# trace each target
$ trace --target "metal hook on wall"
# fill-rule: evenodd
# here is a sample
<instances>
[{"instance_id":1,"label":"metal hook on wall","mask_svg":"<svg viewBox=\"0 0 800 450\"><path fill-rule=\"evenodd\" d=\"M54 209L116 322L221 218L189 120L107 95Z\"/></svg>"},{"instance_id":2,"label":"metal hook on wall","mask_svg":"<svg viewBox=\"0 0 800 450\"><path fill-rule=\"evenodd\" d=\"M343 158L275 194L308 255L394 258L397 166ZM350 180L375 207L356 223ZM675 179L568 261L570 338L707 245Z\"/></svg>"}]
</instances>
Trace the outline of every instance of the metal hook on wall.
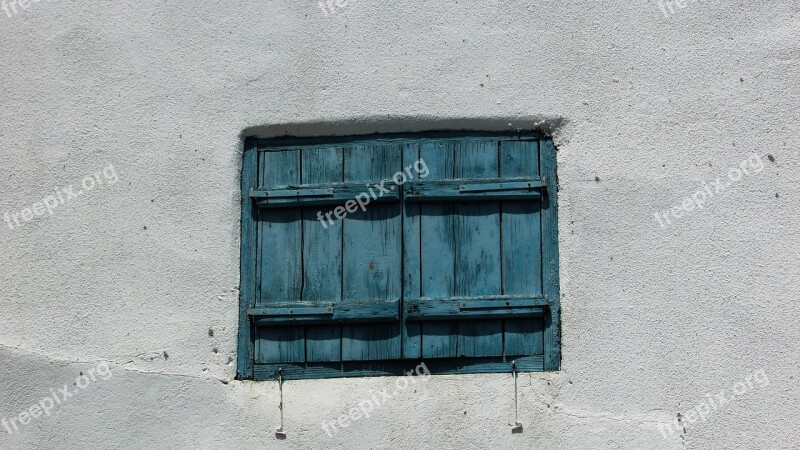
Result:
<instances>
[{"instance_id":1,"label":"metal hook on wall","mask_svg":"<svg viewBox=\"0 0 800 450\"><path fill-rule=\"evenodd\" d=\"M286 439L286 433L284 430L283 409L284 409L283 395L282 386L282 368L278 368L278 375L279 391L280 401L279 405L280 415L280 427L276 429L275 435L279 439Z\"/></svg>"},{"instance_id":2,"label":"metal hook on wall","mask_svg":"<svg viewBox=\"0 0 800 450\"><path fill-rule=\"evenodd\" d=\"M518 392L517 383L516 362L512 360L512 374L514 381L514 396L515 414L515 418L513 423L509 423L510 426L512 426L512 434L521 433L523 430L523 425L519 422L518 417Z\"/></svg>"}]
</instances>

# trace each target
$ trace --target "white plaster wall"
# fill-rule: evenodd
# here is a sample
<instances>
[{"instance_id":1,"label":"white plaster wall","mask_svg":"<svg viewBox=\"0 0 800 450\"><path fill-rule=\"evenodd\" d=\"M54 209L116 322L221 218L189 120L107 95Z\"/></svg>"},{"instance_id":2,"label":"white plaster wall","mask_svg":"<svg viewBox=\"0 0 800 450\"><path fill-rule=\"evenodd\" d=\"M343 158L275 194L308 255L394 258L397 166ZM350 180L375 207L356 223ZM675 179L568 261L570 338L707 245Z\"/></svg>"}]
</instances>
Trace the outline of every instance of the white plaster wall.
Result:
<instances>
[{"instance_id":1,"label":"white plaster wall","mask_svg":"<svg viewBox=\"0 0 800 450\"><path fill-rule=\"evenodd\" d=\"M114 376L90 384L48 416L39 417L10 435L0 428L1 448L800 448L800 314L799 75L800 9L796 1L690 1L666 18L655 1L614 2L486 0L437 1L357 0L327 18L314 2L54 1L33 2L10 19L0 10L0 213L15 213L111 164L119 178L13 229L0 224L0 417L13 417L103 361ZM284 385L287 439L277 441L277 383L235 382L239 254L239 200L237 193L243 133L325 135L450 128L492 129L537 128L553 132L559 149L563 371L520 376L520 416L525 432L512 435L513 389L511 375L438 376L399 395L365 418L329 438L319 426L396 381L392 377L289 382ZM671 208L754 152L765 165L666 228L660 228L652 213ZM769 385L755 385L701 421L687 422L685 412L721 390L729 391L757 369L764 369ZM657 427L680 414L686 431L664 438Z\"/></svg>"}]
</instances>

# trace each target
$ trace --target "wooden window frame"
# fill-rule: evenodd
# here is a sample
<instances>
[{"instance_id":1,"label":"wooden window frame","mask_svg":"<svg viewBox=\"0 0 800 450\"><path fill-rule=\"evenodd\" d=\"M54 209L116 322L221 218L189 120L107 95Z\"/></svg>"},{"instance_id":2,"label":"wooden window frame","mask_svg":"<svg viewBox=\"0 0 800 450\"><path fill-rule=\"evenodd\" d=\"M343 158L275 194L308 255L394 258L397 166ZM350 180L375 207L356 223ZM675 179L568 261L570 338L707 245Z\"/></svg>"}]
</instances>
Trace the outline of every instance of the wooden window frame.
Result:
<instances>
[{"instance_id":1,"label":"wooden window frame","mask_svg":"<svg viewBox=\"0 0 800 450\"><path fill-rule=\"evenodd\" d=\"M256 241L259 192L250 194L258 188L258 153L288 146L315 146L353 143L362 141L396 143L436 140L535 140L539 142L540 172L542 176L541 214L542 252L542 279L544 327L543 333L544 347L543 354L514 359L516 371L523 372L556 371L560 369L561 350L560 345L560 309L556 151L552 139L535 132L500 133L480 132L427 132L423 133L362 135L343 137L294 138L260 138L252 136L245 139L241 175L242 208L241 213L241 274L237 365L237 379L272 380L277 376L277 370L280 365L285 379L307 379L370 376L402 375L420 361L411 359L402 359L387 361L358 361L315 364L311 368L304 364L254 364L255 321L252 315L257 286ZM423 359L431 374L453 374L510 372L512 362L502 357ZM486 189L473 184L462 189L485 193ZM452 195L452 187L436 187L442 195ZM349 317L358 317L359 311L354 311ZM406 187L404 195L414 194ZM405 318L401 318L401 322L405 330ZM331 311L319 311L321 315Z\"/></svg>"}]
</instances>

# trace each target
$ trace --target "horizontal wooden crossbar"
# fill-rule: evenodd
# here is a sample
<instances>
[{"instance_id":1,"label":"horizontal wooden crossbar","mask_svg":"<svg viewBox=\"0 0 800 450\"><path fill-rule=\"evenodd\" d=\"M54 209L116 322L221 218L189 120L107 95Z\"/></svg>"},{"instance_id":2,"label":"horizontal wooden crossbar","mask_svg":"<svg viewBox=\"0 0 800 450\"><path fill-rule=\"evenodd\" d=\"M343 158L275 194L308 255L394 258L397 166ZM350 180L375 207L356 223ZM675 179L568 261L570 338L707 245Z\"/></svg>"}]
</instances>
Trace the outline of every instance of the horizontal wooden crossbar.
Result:
<instances>
[{"instance_id":1,"label":"horizontal wooden crossbar","mask_svg":"<svg viewBox=\"0 0 800 450\"><path fill-rule=\"evenodd\" d=\"M499 179L474 179L452 180L414 181L404 184L404 197L407 202L444 201L521 200L541 199L541 191L546 185L546 180L541 177L531 177L529 178Z\"/></svg>"},{"instance_id":2,"label":"horizontal wooden crossbar","mask_svg":"<svg viewBox=\"0 0 800 450\"><path fill-rule=\"evenodd\" d=\"M298 185L283 186L273 189L258 188L250 191L250 196L260 208L284 208L325 205L340 205L352 200L351 209L374 202L391 202L400 200L400 189L393 183L383 181L384 190L376 188L379 183L336 183L321 185ZM541 198L541 191L546 185L546 180L542 177L507 179L473 179L451 180L415 181L406 182L403 186L404 199L410 202L441 201L522 200Z\"/></svg>"},{"instance_id":3,"label":"horizontal wooden crossbar","mask_svg":"<svg viewBox=\"0 0 800 450\"><path fill-rule=\"evenodd\" d=\"M544 368L543 355L508 355L504 357L458 358L435 358L379 361L342 362L320 363L283 363L255 364L254 380L275 380L280 369L284 380L350 377L373 376L393 376L406 375L411 371L419 370L422 375L426 374L425 369L432 375L441 375L454 374L512 372L512 363L516 363L513 369L519 372L541 372ZM424 362L424 369L420 366Z\"/></svg>"},{"instance_id":4,"label":"horizontal wooden crossbar","mask_svg":"<svg viewBox=\"0 0 800 450\"><path fill-rule=\"evenodd\" d=\"M440 320L460 320L498 318L513 318L534 317L543 315L548 303L545 297L538 296L530 297L508 296L494 296L496 297L430 298L414 299L405 301L405 318L409 321Z\"/></svg>"},{"instance_id":5,"label":"horizontal wooden crossbar","mask_svg":"<svg viewBox=\"0 0 800 450\"><path fill-rule=\"evenodd\" d=\"M298 188L294 189L284 189L261 191L251 191L251 197L261 199L296 199L319 198L333 197L335 191L331 188L320 188L316 189L312 188Z\"/></svg>"},{"instance_id":6,"label":"horizontal wooden crossbar","mask_svg":"<svg viewBox=\"0 0 800 450\"><path fill-rule=\"evenodd\" d=\"M283 186L273 189L258 188L250 191L250 196L260 208L284 208L325 205L341 205L351 201L351 209L358 208L363 204L398 201L400 200L400 190L392 181L369 183L334 183L322 185L297 185ZM382 185L384 190L377 188L378 185Z\"/></svg>"},{"instance_id":7,"label":"horizontal wooden crossbar","mask_svg":"<svg viewBox=\"0 0 800 450\"><path fill-rule=\"evenodd\" d=\"M252 317L255 324L263 326L268 325L319 324L331 323L382 322L394 322L400 320L399 309L400 301L396 301L369 303L333 303L325 305L293 304L277 304L264 307L249 308L247 314Z\"/></svg>"},{"instance_id":8,"label":"horizontal wooden crossbar","mask_svg":"<svg viewBox=\"0 0 800 450\"><path fill-rule=\"evenodd\" d=\"M546 298L539 296L530 297L518 296L494 296L492 297L459 297L411 299L405 301L405 319L409 321L442 320L458 320L537 317L543 315L548 303ZM392 322L400 320L399 309L400 301L373 303L333 303L325 305L293 304L278 304L248 309L247 314L252 317L255 324L263 326L270 325L316 324L335 323L378 322Z\"/></svg>"}]
</instances>

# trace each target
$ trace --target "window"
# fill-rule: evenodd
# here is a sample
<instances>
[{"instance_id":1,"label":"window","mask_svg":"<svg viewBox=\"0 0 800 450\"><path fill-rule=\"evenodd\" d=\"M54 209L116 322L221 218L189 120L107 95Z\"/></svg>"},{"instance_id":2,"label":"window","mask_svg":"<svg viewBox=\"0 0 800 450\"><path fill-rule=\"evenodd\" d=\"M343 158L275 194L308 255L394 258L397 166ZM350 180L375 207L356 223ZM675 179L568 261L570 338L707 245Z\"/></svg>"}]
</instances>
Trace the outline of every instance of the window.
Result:
<instances>
[{"instance_id":1,"label":"window","mask_svg":"<svg viewBox=\"0 0 800 450\"><path fill-rule=\"evenodd\" d=\"M242 379L273 379L280 367L285 379L401 374L423 360L432 374L453 373L510 372L513 360L517 371L558 370L560 359L556 184L556 156L552 140L535 134L457 134L430 133L415 135L378 135L347 138L314 138L246 139L242 173L241 291L238 372Z\"/></svg>"}]
</instances>

